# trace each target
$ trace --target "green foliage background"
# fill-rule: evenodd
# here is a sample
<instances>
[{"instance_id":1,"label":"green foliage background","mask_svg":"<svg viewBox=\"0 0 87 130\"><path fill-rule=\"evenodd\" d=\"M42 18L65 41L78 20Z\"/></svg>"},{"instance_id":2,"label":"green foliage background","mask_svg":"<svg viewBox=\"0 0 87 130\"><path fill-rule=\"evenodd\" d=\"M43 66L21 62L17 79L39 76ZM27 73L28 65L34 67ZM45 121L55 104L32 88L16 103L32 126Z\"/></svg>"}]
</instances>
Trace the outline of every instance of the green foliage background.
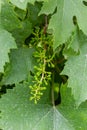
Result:
<instances>
[{"instance_id":1,"label":"green foliage background","mask_svg":"<svg viewBox=\"0 0 87 130\"><path fill-rule=\"evenodd\" d=\"M3 130L87 130L87 0L83 1L83 0L45 0L0 0L0 129ZM43 61L46 60L46 63Z\"/></svg>"}]
</instances>

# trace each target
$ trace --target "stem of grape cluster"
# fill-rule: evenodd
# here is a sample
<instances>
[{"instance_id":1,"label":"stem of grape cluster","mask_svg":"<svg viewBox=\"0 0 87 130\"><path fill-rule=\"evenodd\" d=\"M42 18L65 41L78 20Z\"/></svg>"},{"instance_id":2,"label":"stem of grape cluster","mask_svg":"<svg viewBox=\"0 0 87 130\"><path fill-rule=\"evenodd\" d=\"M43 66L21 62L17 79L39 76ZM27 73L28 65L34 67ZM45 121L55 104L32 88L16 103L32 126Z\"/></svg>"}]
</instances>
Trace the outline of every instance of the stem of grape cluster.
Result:
<instances>
[{"instance_id":1,"label":"stem of grape cluster","mask_svg":"<svg viewBox=\"0 0 87 130\"><path fill-rule=\"evenodd\" d=\"M52 105L55 106L55 102L54 95L54 73L53 71L52 78L52 87L51 91L52 101Z\"/></svg>"}]
</instances>

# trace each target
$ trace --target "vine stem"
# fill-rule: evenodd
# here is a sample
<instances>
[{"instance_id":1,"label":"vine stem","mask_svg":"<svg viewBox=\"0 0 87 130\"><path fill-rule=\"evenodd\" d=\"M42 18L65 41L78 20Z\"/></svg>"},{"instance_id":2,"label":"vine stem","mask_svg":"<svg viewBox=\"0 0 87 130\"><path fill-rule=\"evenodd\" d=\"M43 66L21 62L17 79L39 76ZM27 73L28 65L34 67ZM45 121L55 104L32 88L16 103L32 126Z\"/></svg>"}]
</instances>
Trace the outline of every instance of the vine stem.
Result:
<instances>
[{"instance_id":1,"label":"vine stem","mask_svg":"<svg viewBox=\"0 0 87 130\"><path fill-rule=\"evenodd\" d=\"M48 25L47 15L45 15L45 23L44 30L44 34L46 34Z\"/></svg>"},{"instance_id":2,"label":"vine stem","mask_svg":"<svg viewBox=\"0 0 87 130\"><path fill-rule=\"evenodd\" d=\"M52 105L55 106L55 102L54 95L54 74L53 72L52 79L52 87L51 91L52 101Z\"/></svg>"}]
</instances>

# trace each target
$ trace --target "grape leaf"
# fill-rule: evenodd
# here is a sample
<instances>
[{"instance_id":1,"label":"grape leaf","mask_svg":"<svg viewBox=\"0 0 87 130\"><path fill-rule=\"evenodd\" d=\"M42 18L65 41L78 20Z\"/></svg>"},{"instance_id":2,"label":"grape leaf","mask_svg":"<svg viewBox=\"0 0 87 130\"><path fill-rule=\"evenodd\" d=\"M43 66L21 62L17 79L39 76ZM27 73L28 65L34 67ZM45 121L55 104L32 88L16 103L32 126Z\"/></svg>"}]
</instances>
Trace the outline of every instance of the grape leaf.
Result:
<instances>
[{"instance_id":1,"label":"grape leaf","mask_svg":"<svg viewBox=\"0 0 87 130\"><path fill-rule=\"evenodd\" d=\"M0 127L3 128L5 130L9 129L14 130L48 130L74 130L73 126L72 126L66 118L62 115L61 114L56 108L57 107L52 107L48 102L47 100L49 95L49 90L47 96L43 95L45 98L45 102L41 101L36 105L34 103L30 102L29 101L29 90L28 86L22 85L18 85L13 90L9 90L8 89L7 94L3 95L1 99L0 100L0 109L2 113L1 112Z\"/></svg>"},{"instance_id":2,"label":"grape leaf","mask_svg":"<svg viewBox=\"0 0 87 130\"><path fill-rule=\"evenodd\" d=\"M72 35L71 34L71 38L70 36L63 50L63 54L65 58L66 59L71 56L73 55L74 56L78 54L79 53L82 46L87 43L87 36L85 35L84 34L81 30L77 29L79 28L77 26L76 28Z\"/></svg>"},{"instance_id":3,"label":"grape leaf","mask_svg":"<svg viewBox=\"0 0 87 130\"><path fill-rule=\"evenodd\" d=\"M23 84L19 85L17 85L14 89L10 90L7 90L7 93L3 95L2 96L0 100L0 111L1 109L0 127L4 129L5 130L9 129L14 130L25 130L23 129L30 130L28 129L33 130L86 130L87 128L87 102L86 102L83 104L77 109L76 108L74 103L75 103L73 98L71 95L71 91L68 87L67 89L67 85L62 85L61 90L61 95L62 101L60 105L56 107L51 106L50 104L49 95L50 91L49 89L46 91L46 95L44 92L43 98L39 101L37 105L36 105L32 102L29 101L29 96L30 98L28 84L25 85ZM50 88L49 86L47 87Z\"/></svg>"},{"instance_id":4,"label":"grape leaf","mask_svg":"<svg viewBox=\"0 0 87 130\"><path fill-rule=\"evenodd\" d=\"M27 0L10 0L12 3L13 4L21 9L26 10L27 3L29 2L34 3L35 0L29 0L31 1Z\"/></svg>"},{"instance_id":5,"label":"grape leaf","mask_svg":"<svg viewBox=\"0 0 87 130\"><path fill-rule=\"evenodd\" d=\"M36 25L43 25L44 21L44 19L43 15L39 16L38 15L39 11L40 12L42 5L42 3L39 3L37 2L33 5L29 3L27 7L28 14L27 15L28 20L31 22L33 27Z\"/></svg>"},{"instance_id":6,"label":"grape leaf","mask_svg":"<svg viewBox=\"0 0 87 130\"><path fill-rule=\"evenodd\" d=\"M11 51L9 50L13 48L17 48L16 45L15 41L14 40L14 39L10 33L3 29L0 29L0 72L4 72L4 66L6 62L10 62L9 61L8 53Z\"/></svg>"},{"instance_id":7,"label":"grape leaf","mask_svg":"<svg viewBox=\"0 0 87 130\"><path fill-rule=\"evenodd\" d=\"M84 33L80 30L77 30L75 36L71 45L71 48L75 51L77 52L80 51L81 46L86 43L87 43L87 36L83 34Z\"/></svg>"},{"instance_id":8,"label":"grape leaf","mask_svg":"<svg viewBox=\"0 0 87 130\"><path fill-rule=\"evenodd\" d=\"M3 0L3 3L1 7L1 15L0 13L1 20L0 18L1 22L1 23L3 27L4 28L9 31L11 31L16 28L20 28L21 27L21 23L16 14L14 10L14 6L6 0Z\"/></svg>"},{"instance_id":9,"label":"grape leaf","mask_svg":"<svg viewBox=\"0 0 87 130\"><path fill-rule=\"evenodd\" d=\"M58 0L51 2L50 1L50 0L48 1L50 2L44 2L42 9L43 10L39 13L41 14L46 13L44 14L52 13L53 7L57 8L56 11L52 17L51 16L50 22L48 27L49 29L53 29L54 33L54 48L55 50L57 46L58 47L61 44L65 43L71 34L74 30L74 26L75 27L73 23L73 17L76 16L79 27L85 34L87 34L87 30L86 26L87 24L86 20L87 22L87 17L84 16L87 16L87 7L83 4L83 0L78 1L74 0L68 0L70 1L64 0Z\"/></svg>"},{"instance_id":10,"label":"grape leaf","mask_svg":"<svg viewBox=\"0 0 87 130\"><path fill-rule=\"evenodd\" d=\"M30 69L32 72L33 68L34 63L35 65L35 60L32 55L34 51L34 49L28 48L19 48L21 49L11 51L10 58L10 62L9 66L8 66L3 78L2 83L5 84L12 84L17 83L21 81L26 79L30 73Z\"/></svg>"},{"instance_id":11,"label":"grape leaf","mask_svg":"<svg viewBox=\"0 0 87 130\"><path fill-rule=\"evenodd\" d=\"M2 0L0 0L0 11L1 13L1 8Z\"/></svg>"},{"instance_id":12,"label":"grape leaf","mask_svg":"<svg viewBox=\"0 0 87 130\"><path fill-rule=\"evenodd\" d=\"M75 30L67 42L69 45L68 44L68 49L71 48L76 52L78 53L78 51L80 51L81 46L87 42L87 36L85 35L84 34L81 30L78 30L80 29L76 26ZM67 50L67 49L66 48L66 50Z\"/></svg>"},{"instance_id":13,"label":"grape leaf","mask_svg":"<svg viewBox=\"0 0 87 130\"><path fill-rule=\"evenodd\" d=\"M22 23L22 27L19 29L14 29L12 32L12 34L14 37L18 46L20 47L24 45L26 38L29 37L32 32L32 24L30 23L28 19L25 20L20 23Z\"/></svg>"},{"instance_id":14,"label":"grape leaf","mask_svg":"<svg viewBox=\"0 0 87 130\"><path fill-rule=\"evenodd\" d=\"M67 61L65 65L64 69L61 74L64 74L69 76L68 83L68 87L72 88L72 92L74 96L77 106L78 106L83 102L86 100L87 100L87 45L85 44L81 47L80 52L80 54L76 56L70 56Z\"/></svg>"},{"instance_id":15,"label":"grape leaf","mask_svg":"<svg viewBox=\"0 0 87 130\"><path fill-rule=\"evenodd\" d=\"M21 9L26 10L26 7L28 2L34 4L35 1L49 1L47 0L10 0L13 4Z\"/></svg>"},{"instance_id":16,"label":"grape leaf","mask_svg":"<svg viewBox=\"0 0 87 130\"><path fill-rule=\"evenodd\" d=\"M61 114L66 118L68 119L66 120L69 120L71 124L72 124L75 129L76 130L86 130L87 128L87 101L81 104L78 109L76 108L75 103L75 102L72 95L71 94L71 89L69 88L67 88L67 84L63 85L61 87L61 101L62 99L61 105L59 105L58 109Z\"/></svg>"},{"instance_id":17,"label":"grape leaf","mask_svg":"<svg viewBox=\"0 0 87 130\"><path fill-rule=\"evenodd\" d=\"M26 17L26 13L28 12L17 7L15 7L14 11L15 11L18 17L19 18L21 19L19 20L24 20Z\"/></svg>"},{"instance_id":18,"label":"grape leaf","mask_svg":"<svg viewBox=\"0 0 87 130\"><path fill-rule=\"evenodd\" d=\"M58 0L49 0L44 2L40 12L39 15L42 14L47 14L48 15L53 13L56 7L57 1Z\"/></svg>"}]
</instances>

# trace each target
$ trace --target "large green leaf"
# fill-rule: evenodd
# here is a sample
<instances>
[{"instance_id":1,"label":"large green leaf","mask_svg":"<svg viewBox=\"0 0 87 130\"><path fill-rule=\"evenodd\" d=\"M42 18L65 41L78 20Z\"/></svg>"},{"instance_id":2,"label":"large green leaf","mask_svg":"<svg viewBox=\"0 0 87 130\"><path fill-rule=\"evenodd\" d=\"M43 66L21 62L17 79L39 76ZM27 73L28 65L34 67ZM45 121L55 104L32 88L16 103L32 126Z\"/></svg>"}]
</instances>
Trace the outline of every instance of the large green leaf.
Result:
<instances>
[{"instance_id":1,"label":"large green leaf","mask_svg":"<svg viewBox=\"0 0 87 130\"><path fill-rule=\"evenodd\" d=\"M79 27L86 35L87 33L87 27L86 29L87 23L87 16L86 18L87 14L87 7L83 4L83 0L68 0L70 1L66 0L55 0L52 2L48 1L50 2L45 2L44 3L42 8L42 12L41 10L40 14L46 13L44 14L52 13L52 10L56 8L57 6L57 10L56 12L51 18L48 28L51 29L49 28L53 29L54 33L54 49L61 44L65 43L71 34L74 30L73 17L76 16Z\"/></svg>"},{"instance_id":2,"label":"large green leaf","mask_svg":"<svg viewBox=\"0 0 87 130\"><path fill-rule=\"evenodd\" d=\"M21 27L21 23L16 14L14 10L14 6L6 0L3 0L3 2L1 8L0 20L3 27L4 28L9 31L11 31L16 28L20 28Z\"/></svg>"},{"instance_id":3,"label":"large green leaf","mask_svg":"<svg viewBox=\"0 0 87 130\"><path fill-rule=\"evenodd\" d=\"M0 109L2 112L1 116L3 117L0 120L0 127L4 129L5 130L9 129L14 130L48 130L74 130L72 126L71 126L67 120L68 119L65 119L63 115L61 115L55 107L50 106L47 101L49 93L46 95L45 96L45 102L41 101L36 105L33 103L29 101L29 90L28 86L23 85L20 85L16 86L13 90L9 90L8 89L7 94L3 95L0 101Z\"/></svg>"},{"instance_id":4,"label":"large green leaf","mask_svg":"<svg viewBox=\"0 0 87 130\"><path fill-rule=\"evenodd\" d=\"M32 72L33 68L34 64L35 64L35 60L32 55L34 51L34 49L28 48L19 48L21 49L11 51L10 58L10 64L8 66L5 74L2 81L4 85L5 84L11 84L19 82L26 79L30 73L30 69Z\"/></svg>"},{"instance_id":5,"label":"large green leaf","mask_svg":"<svg viewBox=\"0 0 87 130\"><path fill-rule=\"evenodd\" d=\"M84 44L80 50L80 54L76 56L70 56L67 61L66 63L63 71L62 74L68 75L69 76L68 83L68 87L71 87L72 88L72 92L76 101L77 106L79 105L86 100L87 100L87 43L85 44Z\"/></svg>"},{"instance_id":6,"label":"large green leaf","mask_svg":"<svg viewBox=\"0 0 87 130\"><path fill-rule=\"evenodd\" d=\"M6 62L10 62L9 61L8 53L10 52L10 49L15 48L16 48L16 44L14 40L14 39L10 33L3 29L0 29L0 72L4 72L4 66Z\"/></svg>"},{"instance_id":7,"label":"large green leaf","mask_svg":"<svg viewBox=\"0 0 87 130\"><path fill-rule=\"evenodd\" d=\"M77 110L74 104L74 101L71 95L70 94L70 90L65 87L67 86L62 86L61 92L62 96L62 102L57 108L50 105L49 98L49 92L51 91L47 90L46 92L36 106L33 102L32 102L29 101L30 94L29 96L29 90L28 86L23 84L24 85L17 85L14 89L10 90L7 90L7 93L3 95L1 99L0 100L0 106L1 114L0 123L0 127L4 129L5 130L11 129L12 130L52 130L86 130L87 128L87 107L87 102L81 106ZM85 105L85 109L84 107Z\"/></svg>"}]
</instances>

